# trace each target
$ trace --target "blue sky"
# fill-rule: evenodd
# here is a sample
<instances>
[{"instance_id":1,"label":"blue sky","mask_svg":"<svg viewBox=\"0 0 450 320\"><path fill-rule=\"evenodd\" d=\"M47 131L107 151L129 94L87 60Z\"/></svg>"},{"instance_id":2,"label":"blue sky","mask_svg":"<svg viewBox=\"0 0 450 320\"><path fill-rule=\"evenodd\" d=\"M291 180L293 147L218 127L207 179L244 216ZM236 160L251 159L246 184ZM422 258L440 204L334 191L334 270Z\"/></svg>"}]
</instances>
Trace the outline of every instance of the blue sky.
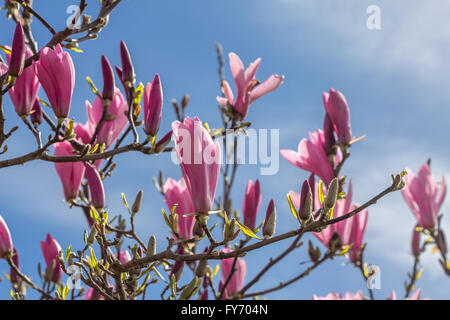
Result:
<instances>
[{"instance_id":1,"label":"blue sky","mask_svg":"<svg viewBox=\"0 0 450 320\"><path fill-rule=\"evenodd\" d=\"M255 128L280 129L280 148L296 149L299 141L321 125L323 120L322 92L334 87L344 93L351 108L353 132L356 136L366 134L367 138L352 148L352 155L343 172L354 181L354 201L362 203L389 185L390 175L408 166L415 171L431 156L433 175L450 177L448 130L450 93L446 88L450 68L448 64L450 31L445 13L450 4L418 1L328 1L296 0L164 1L125 0L112 15L108 26L97 41L82 43L83 54L71 52L76 68L76 83L71 115L81 122L86 120L84 100L94 98L84 78L88 75L101 86L100 56L105 53L113 64L119 64L119 41L126 40L132 54L139 81L151 81L156 73L161 75L165 98L162 131L166 132L175 118L169 101L189 92L192 101L186 114L199 117L214 127L221 125L215 98L219 93L215 42L221 42L225 53L235 51L246 64L262 56L258 78L263 80L273 73L285 74L286 81L281 88L252 105L248 118ZM52 163L33 162L21 167L0 170L0 213L8 223L25 272L37 280L36 263L43 262L39 243L49 231L66 249L70 243L75 248L82 246L82 233L86 225L81 212L69 209L62 201L62 190ZM415 220L399 193L390 195L371 208L365 237L367 262L380 265L382 289L375 291L376 298L385 298L393 289L403 295L403 283L412 265L410 239ZM138 218L138 231L144 239L153 234L157 235L159 249L164 249L166 233L160 209L166 206L150 180L162 167L166 177L181 178L180 169L171 163L168 154L152 158L135 153L118 156L119 165L113 177L106 182L107 204L112 214L124 213L119 193L124 192L130 200L141 187L145 193L143 209ZM278 209L278 234L293 229L296 223L288 209L284 195L291 189L297 190L308 174L280 159L280 172L273 176L259 176L259 167L247 165L240 169L233 193L234 204L241 209L246 182L259 177L264 197L258 219L263 219L268 202L274 198ZM268 299L310 299L313 294L324 295L331 291L339 292L365 290L366 286L359 272L342 257L321 267L307 278L279 292L267 295ZM438 299L448 298L449 282L437 263L437 256L427 254L424 258L424 272L416 287L422 287L423 296ZM256 290L273 286L300 273L307 258L304 250L298 250L278 265L255 286ZM35 8L59 29L64 27L67 19L66 8L75 1L36 1ZM289 245L287 241L247 256L248 279L264 266L270 257ZM8 143L11 157L34 148L35 140L23 127ZM373 3L380 5L382 29L375 31L366 29L366 8ZM1 17L0 44L10 44L14 24ZM46 43L50 36L36 21L33 25L38 43ZM10 103L6 98L6 115L11 122L18 121ZM8 298L9 284L4 281L0 283L0 298ZM95 14L98 3L92 0L87 12ZM444 217L444 230L450 230L450 218ZM6 263L0 261L0 271L8 271ZM445 213L450 207L446 200L442 209ZM231 82L227 59L226 77ZM150 296L158 298L157 291Z\"/></svg>"}]
</instances>

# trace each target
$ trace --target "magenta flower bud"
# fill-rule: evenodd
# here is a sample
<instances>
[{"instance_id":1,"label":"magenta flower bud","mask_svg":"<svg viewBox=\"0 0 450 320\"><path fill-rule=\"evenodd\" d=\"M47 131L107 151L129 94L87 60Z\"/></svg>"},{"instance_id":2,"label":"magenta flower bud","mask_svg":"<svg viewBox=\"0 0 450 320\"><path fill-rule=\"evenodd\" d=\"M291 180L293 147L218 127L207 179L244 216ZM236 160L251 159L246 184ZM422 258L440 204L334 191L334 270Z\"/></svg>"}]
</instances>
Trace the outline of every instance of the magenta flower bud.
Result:
<instances>
[{"instance_id":1,"label":"magenta flower bud","mask_svg":"<svg viewBox=\"0 0 450 320\"><path fill-rule=\"evenodd\" d=\"M9 250L13 250L12 238L11 237L9 229L1 215L0 216L0 259L5 258L8 253Z\"/></svg>"},{"instance_id":2,"label":"magenta flower bud","mask_svg":"<svg viewBox=\"0 0 450 320\"><path fill-rule=\"evenodd\" d=\"M333 148L336 142L334 134L334 127L330 117L327 112L325 117L324 124L324 144L323 146L325 151L327 155L329 155L333 152Z\"/></svg>"},{"instance_id":3,"label":"magenta flower bud","mask_svg":"<svg viewBox=\"0 0 450 320\"><path fill-rule=\"evenodd\" d=\"M10 268L10 279L12 283L18 283L20 279L16 272L13 268ZM20 270L19 257L16 248L13 249L13 254L12 259L15 266Z\"/></svg>"},{"instance_id":4,"label":"magenta flower bud","mask_svg":"<svg viewBox=\"0 0 450 320\"><path fill-rule=\"evenodd\" d=\"M9 74L17 77L23 72L26 56L26 52L27 48L25 43L25 39L24 32L22 26L20 22L18 22L15 30L12 47L11 53L11 57L9 65Z\"/></svg>"},{"instance_id":5,"label":"magenta flower bud","mask_svg":"<svg viewBox=\"0 0 450 320\"><path fill-rule=\"evenodd\" d=\"M162 152L170 142L172 138L173 132L173 131L168 132L163 138L156 143L155 148L155 152L158 153Z\"/></svg>"},{"instance_id":6,"label":"magenta flower bud","mask_svg":"<svg viewBox=\"0 0 450 320\"><path fill-rule=\"evenodd\" d=\"M115 88L115 95L108 108L108 114L106 119L102 124L96 136L96 143L101 144L105 144L108 149L123 131L127 124L128 120L126 113L128 110L128 105L119 89ZM103 104L101 99L97 97L92 105L86 100L86 108L88 119L89 132L94 133L96 128L102 117L103 111Z\"/></svg>"},{"instance_id":7,"label":"magenta flower bud","mask_svg":"<svg viewBox=\"0 0 450 320\"><path fill-rule=\"evenodd\" d=\"M101 58L102 71L103 75L104 84L103 91L102 95L103 99L111 101L114 97L115 91L115 79L113 71L111 66L107 57L103 55Z\"/></svg>"},{"instance_id":8,"label":"magenta flower bud","mask_svg":"<svg viewBox=\"0 0 450 320\"><path fill-rule=\"evenodd\" d=\"M37 97L33 105L32 112L30 116L31 121L35 127L38 127L42 122L42 111L39 100Z\"/></svg>"},{"instance_id":9,"label":"magenta flower bud","mask_svg":"<svg viewBox=\"0 0 450 320\"><path fill-rule=\"evenodd\" d=\"M346 145L352 140L352 132L350 118L350 113L348 105L344 95L340 92L334 89L330 89L329 93L323 93L324 106L333 124L338 139L341 144Z\"/></svg>"},{"instance_id":10,"label":"magenta flower bud","mask_svg":"<svg viewBox=\"0 0 450 320\"><path fill-rule=\"evenodd\" d=\"M55 167L58 175L62 183L65 197L66 200L69 201L76 199L78 195L79 190L85 171L85 167L83 163L77 162L65 162L63 163L55 163ZM58 143L54 144L55 151L54 155L58 157L69 156L73 156L73 149L71 143L67 142Z\"/></svg>"},{"instance_id":11,"label":"magenta flower bud","mask_svg":"<svg viewBox=\"0 0 450 320\"><path fill-rule=\"evenodd\" d=\"M250 180L247 185L244 199L243 203L243 207L244 225L245 225L252 230L255 230L256 219L257 215L262 199L260 187L260 184L258 180L254 183Z\"/></svg>"},{"instance_id":12,"label":"magenta flower bud","mask_svg":"<svg viewBox=\"0 0 450 320\"><path fill-rule=\"evenodd\" d=\"M41 84L48 98L55 115L60 121L68 117L70 111L71 103L75 82L75 70L72 59L69 53L64 52L60 44L59 44L53 49L46 47L41 50L40 58L35 64L35 70Z\"/></svg>"},{"instance_id":13,"label":"magenta flower bud","mask_svg":"<svg viewBox=\"0 0 450 320\"><path fill-rule=\"evenodd\" d=\"M90 287L86 294L83 300L102 300L103 298L103 296L98 293L95 289L91 288Z\"/></svg>"},{"instance_id":14,"label":"magenta flower bud","mask_svg":"<svg viewBox=\"0 0 450 320\"><path fill-rule=\"evenodd\" d=\"M446 183L443 176L440 186L431 174L429 166L426 162L420 169L417 176L408 168L406 168L407 174L405 177L406 187L401 191L404 199L417 219L419 226L425 229L430 229L435 227L438 221L439 210L444 200L446 193Z\"/></svg>"},{"instance_id":15,"label":"magenta flower bud","mask_svg":"<svg viewBox=\"0 0 450 320\"><path fill-rule=\"evenodd\" d=\"M39 81L37 77L33 68L26 68L16 80L13 87L9 90L9 94L12 102L15 108L16 112L19 116L26 116L31 113L34 104L37 98L37 96L40 86ZM32 52L26 46L26 58L32 57ZM11 64L12 60L12 56L7 54L7 61Z\"/></svg>"},{"instance_id":16,"label":"magenta flower bud","mask_svg":"<svg viewBox=\"0 0 450 320\"><path fill-rule=\"evenodd\" d=\"M264 237L270 238L274 235L276 227L276 210L273 198L269 204L266 212L266 216L263 228L263 233Z\"/></svg>"},{"instance_id":17,"label":"magenta flower bud","mask_svg":"<svg viewBox=\"0 0 450 320\"><path fill-rule=\"evenodd\" d=\"M184 178L177 182L171 178L168 178L163 188L165 199L170 212L176 203L177 205L175 212L178 216L178 233L181 238L186 239L193 239L193 230L195 222L195 216L185 217L185 215L194 213L194 208L192 203L191 196L185 182Z\"/></svg>"},{"instance_id":18,"label":"magenta flower bud","mask_svg":"<svg viewBox=\"0 0 450 320\"><path fill-rule=\"evenodd\" d=\"M49 234L47 234L46 240L41 242L41 248L47 268L55 267L52 271L50 280L56 283L60 282L63 272L58 260L58 254L62 249L58 242Z\"/></svg>"},{"instance_id":19,"label":"magenta flower bud","mask_svg":"<svg viewBox=\"0 0 450 320\"><path fill-rule=\"evenodd\" d=\"M242 121L247 115L249 106L259 98L275 90L284 82L284 76L280 75L271 75L266 81L259 85L256 79L256 73L261 62L260 58L251 63L247 70L244 70L244 66L238 55L234 53L229 53L230 67L236 85L237 95L235 98L230 86L227 81L223 81L222 86L222 91L225 97L217 97L217 102L222 106L231 105L236 112L239 113Z\"/></svg>"},{"instance_id":20,"label":"magenta flower bud","mask_svg":"<svg viewBox=\"0 0 450 320\"><path fill-rule=\"evenodd\" d=\"M420 253L420 232L416 230L419 226L418 225L414 228L413 232L412 243L412 252L414 256L418 256Z\"/></svg>"},{"instance_id":21,"label":"magenta flower bud","mask_svg":"<svg viewBox=\"0 0 450 320\"><path fill-rule=\"evenodd\" d=\"M290 150L281 150L280 153L290 163L299 168L307 171L317 176L327 185L328 185L334 177L332 164L329 159L324 147L325 141L324 132L321 130L317 130L309 133L310 139L303 139L298 146L298 151ZM336 165L342 161L342 153L338 150L334 160L334 165Z\"/></svg>"},{"instance_id":22,"label":"magenta flower bud","mask_svg":"<svg viewBox=\"0 0 450 320\"><path fill-rule=\"evenodd\" d=\"M201 121L197 117L193 119L187 117L183 123L177 121L173 122L172 127L175 138L175 148L184 178L192 199L194 207L196 213L206 214L212 209L220 171L221 161L221 151L219 142L214 143L211 136L208 132L202 125Z\"/></svg>"},{"instance_id":23,"label":"magenta flower bud","mask_svg":"<svg viewBox=\"0 0 450 320\"><path fill-rule=\"evenodd\" d=\"M144 96L144 114L145 126L144 130L147 135L151 136L155 136L159 131L162 113L163 103L163 93L160 79L158 74L156 75L152 83L148 83L145 87Z\"/></svg>"},{"instance_id":24,"label":"magenta flower bud","mask_svg":"<svg viewBox=\"0 0 450 320\"><path fill-rule=\"evenodd\" d=\"M135 74L133 65L129 51L124 41L121 41L120 50L121 54L122 66L122 76L121 78L123 83L127 84L128 82L132 84L134 84L135 80Z\"/></svg>"},{"instance_id":25,"label":"magenta flower bud","mask_svg":"<svg viewBox=\"0 0 450 320\"><path fill-rule=\"evenodd\" d=\"M85 163L86 176L89 186L91 197L91 204L97 209L103 209L105 205L105 194L102 180L96 168L89 164L90 163Z\"/></svg>"},{"instance_id":26,"label":"magenta flower bud","mask_svg":"<svg viewBox=\"0 0 450 320\"><path fill-rule=\"evenodd\" d=\"M226 288L228 296L232 296L234 294L238 292L242 289L246 273L246 262L242 258L238 258L235 267L235 271L232 276ZM234 258L230 258L224 259L221 262L222 278L224 283L228 278L232 270ZM224 248L221 252L229 253L233 251L227 248Z\"/></svg>"}]
</instances>

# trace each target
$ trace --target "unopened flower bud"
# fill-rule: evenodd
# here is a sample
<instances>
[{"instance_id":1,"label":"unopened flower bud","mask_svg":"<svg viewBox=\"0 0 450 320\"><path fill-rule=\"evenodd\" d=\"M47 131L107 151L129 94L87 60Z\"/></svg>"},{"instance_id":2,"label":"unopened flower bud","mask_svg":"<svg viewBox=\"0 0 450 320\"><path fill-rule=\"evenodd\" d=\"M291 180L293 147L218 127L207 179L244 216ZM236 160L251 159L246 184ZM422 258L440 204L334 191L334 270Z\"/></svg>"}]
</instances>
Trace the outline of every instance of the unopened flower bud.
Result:
<instances>
[{"instance_id":1,"label":"unopened flower bud","mask_svg":"<svg viewBox=\"0 0 450 320\"><path fill-rule=\"evenodd\" d=\"M180 296L180 299L183 300L187 300L191 298L196 292L199 288L201 283L201 279L196 276L186 287L182 292Z\"/></svg>"},{"instance_id":2,"label":"unopened flower bud","mask_svg":"<svg viewBox=\"0 0 450 320\"><path fill-rule=\"evenodd\" d=\"M206 259L202 259L198 264L196 270L195 268L195 273L197 277L202 277L204 276L206 272L206 268L208 264L208 260Z\"/></svg>"},{"instance_id":3,"label":"unopened flower bud","mask_svg":"<svg viewBox=\"0 0 450 320\"><path fill-rule=\"evenodd\" d=\"M96 168L89 164L90 163L85 163L86 175L88 181L91 197L91 201L93 206L97 209L103 209L105 205L105 194L102 180Z\"/></svg>"},{"instance_id":4,"label":"unopened flower bud","mask_svg":"<svg viewBox=\"0 0 450 320\"><path fill-rule=\"evenodd\" d=\"M156 237L153 235L152 235L149 240L148 243L146 255L146 257L148 257L152 256L156 254Z\"/></svg>"},{"instance_id":5,"label":"unopened flower bud","mask_svg":"<svg viewBox=\"0 0 450 320\"><path fill-rule=\"evenodd\" d=\"M121 76L122 74L122 82L126 84L128 83L132 85L133 84L135 83L135 76L133 64L130 55L129 51L124 41L122 41L120 46L122 65Z\"/></svg>"},{"instance_id":6,"label":"unopened flower bud","mask_svg":"<svg viewBox=\"0 0 450 320\"><path fill-rule=\"evenodd\" d=\"M329 155L333 153L333 147L335 146L336 142L334 134L334 127L330 117L327 112L325 117L324 124L324 151L325 151L327 155Z\"/></svg>"},{"instance_id":7,"label":"unopened flower bud","mask_svg":"<svg viewBox=\"0 0 450 320\"><path fill-rule=\"evenodd\" d=\"M24 32L22 26L20 22L18 22L15 30L12 47L11 53L11 57L9 67L9 74L13 76L18 77L22 72L24 68L25 61L26 55L26 48Z\"/></svg>"},{"instance_id":8,"label":"unopened flower bud","mask_svg":"<svg viewBox=\"0 0 450 320\"><path fill-rule=\"evenodd\" d=\"M189 94L188 94L184 95L184 96L181 103L182 108L185 109L188 105L190 101L190 97Z\"/></svg>"},{"instance_id":9,"label":"unopened flower bud","mask_svg":"<svg viewBox=\"0 0 450 320\"><path fill-rule=\"evenodd\" d=\"M111 66L106 56L102 56L101 59L102 70L104 83L103 91L102 96L105 101L109 101L110 102L113 100L115 92L115 79L113 71Z\"/></svg>"},{"instance_id":10,"label":"unopened flower bud","mask_svg":"<svg viewBox=\"0 0 450 320\"><path fill-rule=\"evenodd\" d=\"M299 217L302 221L306 221L310 219L312 211L312 207L313 203L312 193L311 189L307 180L305 180L302 186L301 197L299 213Z\"/></svg>"},{"instance_id":11,"label":"unopened flower bud","mask_svg":"<svg viewBox=\"0 0 450 320\"><path fill-rule=\"evenodd\" d=\"M87 236L86 244L88 247L94 244L95 243L98 232L97 228L95 223L91 228L90 232L88 238Z\"/></svg>"},{"instance_id":12,"label":"unopened flower bud","mask_svg":"<svg viewBox=\"0 0 450 320\"><path fill-rule=\"evenodd\" d=\"M142 201L143 195L143 190L139 190L139 191L136 196L135 200L132 206L132 214L135 214L139 212L141 208Z\"/></svg>"},{"instance_id":13,"label":"unopened flower bud","mask_svg":"<svg viewBox=\"0 0 450 320\"><path fill-rule=\"evenodd\" d=\"M337 198L339 191L339 182L337 178L334 178L330 183L328 188L328 192L326 197L324 201L324 205L325 209L331 209L335 206L337 199Z\"/></svg>"},{"instance_id":14,"label":"unopened flower bud","mask_svg":"<svg viewBox=\"0 0 450 320\"><path fill-rule=\"evenodd\" d=\"M234 218L228 222L224 227L224 241L227 242L233 240L235 235L236 221L236 219Z\"/></svg>"},{"instance_id":15,"label":"unopened flower bud","mask_svg":"<svg viewBox=\"0 0 450 320\"><path fill-rule=\"evenodd\" d=\"M265 238L269 238L273 236L275 234L276 226L276 210L274 202L274 200L271 200L267 209L265 221L263 228L263 235Z\"/></svg>"}]
</instances>

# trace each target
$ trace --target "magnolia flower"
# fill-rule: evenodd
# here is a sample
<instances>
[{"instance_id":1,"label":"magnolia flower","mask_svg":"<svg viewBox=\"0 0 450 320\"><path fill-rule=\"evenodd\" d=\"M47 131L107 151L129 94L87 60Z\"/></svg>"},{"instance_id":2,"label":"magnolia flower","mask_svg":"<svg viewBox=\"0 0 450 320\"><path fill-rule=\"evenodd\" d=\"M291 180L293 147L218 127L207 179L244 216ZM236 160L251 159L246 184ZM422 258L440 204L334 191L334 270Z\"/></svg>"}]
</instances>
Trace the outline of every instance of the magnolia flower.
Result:
<instances>
[{"instance_id":1,"label":"magnolia flower","mask_svg":"<svg viewBox=\"0 0 450 320\"><path fill-rule=\"evenodd\" d=\"M0 259L5 257L8 253L9 250L13 250L12 238L11 237L9 229L7 225L1 215L0 216Z\"/></svg>"},{"instance_id":2,"label":"magnolia flower","mask_svg":"<svg viewBox=\"0 0 450 320\"><path fill-rule=\"evenodd\" d=\"M65 197L66 200L69 201L77 198L80 186L85 172L85 168L83 163L79 162L63 162L59 163L57 162L54 164L58 175L62 183ZM69 142L65 141L66 142L57 143L53 144L55 151L54 155L58 157L73 156L73 150L72 146Z\"/></svg>"},{"instance_id":3,"label":"magnolia flower","mask_svg":"<svg viewBox=\"0 0 450 320\"><path fill-rule=\"evenodd\" d=\"M9 91L9 95L14 106L17 114L20 116L25 116L30 114L37 99L37 95L40 87L39 81L33 68L26 68L16 80L13 87ZM33 55L30 49L26 48L26 59ZM6 55L8 63L11 63L12 59L11 55Z\"/></svg>"},{"instance_id":4,"label":"magnolia flower","mask_svg":"<svg viewBox=\"0 0 450 320\"><path fill-rule=\"evenodd\" d=\"M252 230L255 230L256 219L257 215L262 199L260 187L260 184L258 180L254 183L250 180L247 185L244 199L243 206L244 225L245 225Z\"/></svg>"},{"instance_id":5,"label":"magnolia flower","mask_svg":"<svg viewBox=\"0 0 450 320\"><path fill-rule=\"evenodd\" d=\"M410 169L406 168L407 174L405 177L406 186L402 191L403 197L418 221L419 226L425 229L433 228L437 225L439 210L444 200L446 193L446 183L444 177L442 178L440 186L431 174L429 166L426 162L420 169L416 178Z\"/></svg>"},{"instance_id":6,"label":"magnolia flower","mask_svg":"<svg viewBox=\"0 0 450 320\"><path fill-rule=\"evenodd\" d=\"M56 283L60 282L62 277L63 271L59 262L57 258L59 253L62 249L58 242L49 234L47 234L46 240L41 242L41 247L45 262L47 266L47 270L50 271L48 268L54 267L51 274L49 274L50 280Z\"/></svg>"},{"instance_id":7,"label":"magnolia flower","mask_svg":"<svg viewBox=\"0 0 450 320\"><path fill-rule=\"evenodd\" d=\"M337 294L333 292L330 292L327 296L323 297L320 297L314 294L313 296L313 300L366 300L366 299L363 294L362 291L357 291L356 294L350 293L352 292L346 292L344 296L340 293Z\"/></svg>"},{"instance_id":8,"label":"magnolia flower","mask_svg":"<svg viewBox=\"0 0 450 320\"><path fill-rule=\"evenodd\" d=\"M249 106L258 99L264 95L276 90L284 81L284 76L280 75L271 75L266 81L259 85L259 83L256 79L256 73L261 62L260 57L251 64L245 72L244 70L244 66L238 55L234 53L230 53L229 55L231 71L236 85L237 95L235 98L228 82L224 80L222 84L222 90L225 97L217 97L218 103L222 106L232 105L235 111L239 113L242 120L246 117L248 112Z\"/></svg>"},{"instance_id":9,"label":"magnolia flower","mask_svg":"<svg viewBox=\"0 0 450 320\"><path fill-rule=\"evenodd\" d=\"M128 105L119 89L116 88L114 98L108 107L106 120L101 124L96 137L96 143L101 144L105 144L107 149L111 146L124 129L128 122L128 119L126 113L128 110ZM97 97L92 106L89 101L86 101L86 109L88 117L88 121L89 131L94 134L96 128L102 117L104 107L101 99Z\"/></svg>"},{"instance_id":10,"label":"magnolia flower","mask_svg":"<svg viewBox=\"0 0 450 320\"><path fill-rule=\"evenodd\" d=\"M330 118L333 124L335 133L336 133L339 142L344 145L348 145L352 139L352 132L350 120L350 113L348 105L344 95L340 92L334 89L330 89L329 93L323 93L323 98L326 111Z\"/></svg>"},{"instance_id":11,"label":"magnolia flower","mask_svg":"<svg viewBox=\"0 0 450 320\"><path fill-rule=\"evenodd\" d=\"M238 292L242 289L246 272L246 262L242 258L238 258L235 266L235 270L226 288L227 295L223 297L231 296ZM234 258L230 258L221 260L221 267L223 279L223 283L225 283L230 275L233 266ZM224 248L221 252L229 253L233 251L227 248Z\"/></svg>"},{"instance_id":12,"label":"magnolia flower","mask_svg":"<svg viewBox=\"0 0 450 320\"><path fill-rule=\"evenodd\" d=\"M171 178L168 178L163 188L164 192L165 200L170 211L176 204L177 206L175 212L178 216L178 233L181 238L186 239L193 239L193 229L195 222L195 216L184 217L186 215L194 213L194 209L189 191L183 178L177 182Z\"/></svg>"},{"instance_id":13,"label":"magnolia flower","mask_svg":"<svg viewBox=\"0 0 450 320\"><path fill-rule=\"evenodd\" d=\"M59 43L54 49L47 47L43 48L41 51L39 60L35 63L35 71L43 88L46 93L56 117L61 121L68 117L70 111L71 103L75 82L75 70L72 59L69 53L63 51L61 46Z\"/></svg>"},{"instance_id":14,"label":"magnolia flower","mask_svg":"<svg viewBox=\"0 0 450 320\"><path fill-rule=\"evenodd\" d=\"M192 199L194 207L195 213L208 213L212 209L220 171L221 159L221 151L219 142L214 143L208 131L202 126L201 122L197 117L193 119L187 117L183 123L176 121L172 124L173 133L176 139L175 148L184 178Z\"/></svg>"},{"instance_id":15,"label":"magnolia flower","mask_svg":"<svg viewBox=\"0 0 450 320\"><path fill-rule=\"evenodd\" d=\"M420 300L421 289L419 288L411 295L412 296L405 299L406 300ZM392 297L387 297L386 300L397 300L397 298L395 290L393 290L391 296Z\"/></svg>"},{"instance_id":16,"label":"magnolia flower","mask_svg":"<svg viewBox=\"0 0 450 320\"><path fill-rule=\"evenodd\" d=\"M310 134L310 140L304 139L299 143L298 151L290 150L280 150L281 154L285 159L298 168L305 170L316 175L328 185L334 177L333 171L333 167L324 149L325 140L323 131L319 129L315 132ZM335 166L342 161L342 155L339 151L335 158Z\"/></svg>"}]
</instances>

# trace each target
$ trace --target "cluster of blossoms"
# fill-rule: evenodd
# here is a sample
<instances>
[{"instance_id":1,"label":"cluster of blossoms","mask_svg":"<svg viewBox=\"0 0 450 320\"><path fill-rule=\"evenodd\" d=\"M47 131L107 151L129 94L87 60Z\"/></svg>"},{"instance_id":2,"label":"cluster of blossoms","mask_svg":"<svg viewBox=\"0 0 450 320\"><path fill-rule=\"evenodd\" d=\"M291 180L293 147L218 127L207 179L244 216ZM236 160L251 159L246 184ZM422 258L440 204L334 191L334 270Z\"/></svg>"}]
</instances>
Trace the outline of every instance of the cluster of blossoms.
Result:
<instances>
[{"instance_id":1,"label":"cluster of blossoms","mask_svg":"<svg viewBox=\"0 0 450 320\"><path fill-rule=\"evenodd\" d=\"M91 268L98 273L102 273L105 284L103 289L94 281L96 288L91 286L84 299L101 299L111 297L126 297L127 291L134 293L141 270L127 269L127 289L123 288L122 277L125 267L135 263L154 271L156 264L151 265L142 260L156 256L156 239L152 235L146 247L136 236L133 223L131 232L107 224L106 196L103 184L106 175L101 163L109 157L100 157L106 152L117 149L127 126L135 134L133 148L142 148L150 144L147 154L159 154L173 140L181 171L181 179L169 178L160 185L170 216L164 215L171 234L169 247L176 246L176 251L166 258L178 257L172 265L161 263L169 272L173 297L177 296L177 285L186 262L179 258L195 254L194 246L205 236L211 241L204 251L206 255L226 256L220 263L222 278L218 285L218 292L214 292L206 259L200 260L194 269L195 277L181 292L180 298L188 299L198 292L201 299L209 299L211 286L216 299L245 298L247 266L242 254L236 253L254 238L264 241L275 236L277 217L275 199L263 203L260 180L250 180L246 186L242 208L242 224L237 214L232 218L217 199L216 193L222 169L222 149L212 130L197 117L180 117L172 123L171 130L157 141L162 117L164 96L161 78L157 73L152 81L135 89L136 75L130 53L124 41L120 45L121 67L115 67L115 72L106 56L100 57L104 88L100 93L89 78L96 99L92 102L86 101L87 122L83 124L69 118L75 84L75 68L71 57L60 44L40 50L38 59L31 59L33 54L26 44L23 28L19 21L16 28L12 46L6 49L6 63L0 62L0 75L8 85L8 92L17 114L36 133L46 117L39 94L41 86L57 121L55 126L56 138L44 148L39 138L40 149L54 148L55 169L61 181L64 197L71 206L81 206L84 210L91 230L85 237L86 249L98 242L102 251L102 261L112 262L101 270L91 249ZM323 94L325 116L323 128L309 133L309 139L300 140L297 150L281 150L281 155L294 166L307 172L309 176L301 185L300 193L291 190L287 196L291 211L300 225L293 235L300 238L304 232L311 232L327 248L327 254L321 258L320 250L310 243L308 253L315 268L327 258L346 255L352 264L364 271L364 247L363 238L368 218L367 206L353 203L353 183L340 173L344 163L350 157L349 150L358 139L353 138L348 102L339 90L331 89ZM421 242L422 233L434 239L443 257L441 264L450 274L445 237L440 225L439 211L445 197L446 190L445 179L439 185L431 175L429 164L424 164L416 176L407 168L405 182L402 175L395 176L389 192L403 189L402 194L417 219L417 225L413 232L412 251L417 258L429 241ZM274 74L260 84L256 77L262 59L255 60L245 71L243 63L237 54L229 53L229 61L236 88L235 94L225 79L221 86L223 96L216 98L222 112L230 118L233 128L248 116L250 107L256 100L280 87L285 80L284 76ZM45 279L48 283L59 284L66 270L60 244L49 234L41 246L46 266ZM0 215L0 257L11 263L10 280L17 288L23 285L24 278L20 273L18 250L14 247L8 226ZM211 235L207 223L213 214L219 214L223 220L223 241L217 242ZM120 240L106 241L105 230L136 240L139 244L129 251L120 249ZM316 300L366 300L362 292L341 294L331 293L324 297L312 296ZM132 207L126 206L132 217L140 210L142 195L140 191ZM146 138L145 143L139 143L136 128L137 121L142 125ZM261 204L267 205L265 218L258 228L258 215ZM231 245L241 231L247 236L238 245ZM98 155L97 159L74 161L78 158L88 155ZM411 299L420 299L420 289L411 295ZM117 246L119 252L111 255L109 247ZM116 286L110 284L108 275L115 278ZM140 113L143 100L143 121L139 121ZM123 90L115 85L118 77ZM68 251L68 261L75 257ZM256 235L261 229L263 240ZM214 251L219 245L223 247L220 252ZM389 299L396 300L394 291ZM60 129L66 133L60 138ZM363 272L366 280L369 276Z\"/></svg>"}]
</instances>

